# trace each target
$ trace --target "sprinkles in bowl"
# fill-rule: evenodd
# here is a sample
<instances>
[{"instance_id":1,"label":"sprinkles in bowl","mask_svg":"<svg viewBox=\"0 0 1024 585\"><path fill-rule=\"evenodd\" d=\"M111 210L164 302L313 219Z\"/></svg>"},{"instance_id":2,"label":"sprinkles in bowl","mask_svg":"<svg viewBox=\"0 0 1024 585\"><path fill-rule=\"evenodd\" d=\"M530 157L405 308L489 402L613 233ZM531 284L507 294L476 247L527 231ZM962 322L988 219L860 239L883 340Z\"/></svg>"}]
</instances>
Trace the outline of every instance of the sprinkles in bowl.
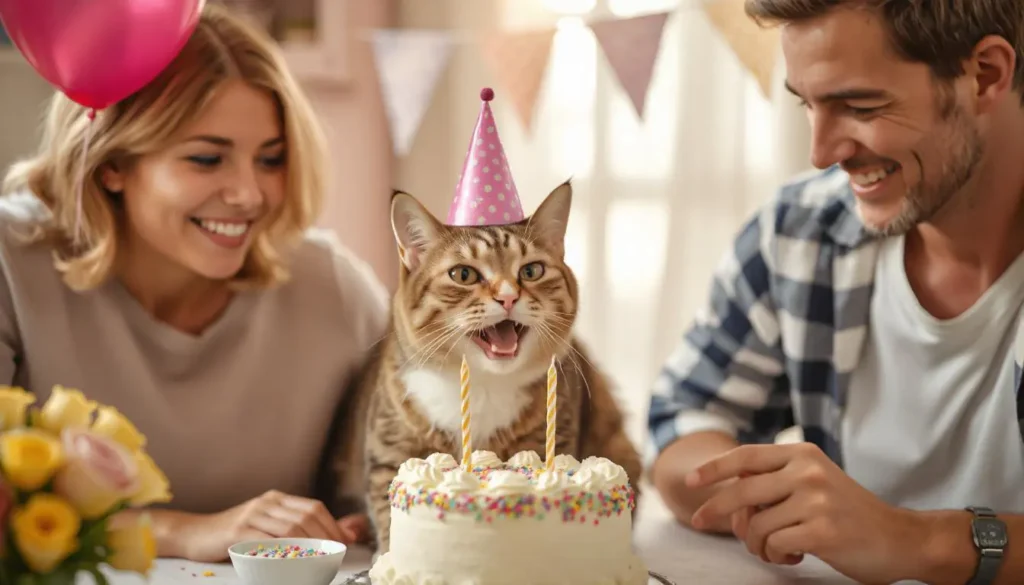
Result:
<instances>
[{"instance_id":1,"label":"sprinkles in bowl","mask_svg":"<svg viewBox=\"0 0 1024 585\"><path fill-rule=\"evenodd\" d=\"M318 548L303 547L295 545L277 545L268 547L261 544L243 553L246 556L281 559L288 558L301 558L327 555L328 553Z\"/></svg>"}]
</instances>

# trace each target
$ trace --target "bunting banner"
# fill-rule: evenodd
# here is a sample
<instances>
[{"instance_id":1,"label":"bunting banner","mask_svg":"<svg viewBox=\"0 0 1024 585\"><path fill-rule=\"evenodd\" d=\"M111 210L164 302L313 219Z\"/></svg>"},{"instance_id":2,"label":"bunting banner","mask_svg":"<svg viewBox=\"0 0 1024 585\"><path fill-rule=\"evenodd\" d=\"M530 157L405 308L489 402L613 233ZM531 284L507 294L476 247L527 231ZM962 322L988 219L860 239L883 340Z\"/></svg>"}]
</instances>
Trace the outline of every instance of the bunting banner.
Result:
<instances>
[{"instance_id":1,"label":"bunting banner","mask_svg":"<svg viewBox=\"0 0 1024 585\"><path fill-rule=\"evenodd\" d=\"M502 99L508 98L512 103L524 128L529 132L532 128L536 103L545 76L552 47L555 29L542 30L518 33L497 33L486 38L481 42L483 56L497 78L497 84L503 88Z\"/></svg>"},{"instance_id":2,"label":"bunting banner","mask_svg":"<svg viewBox=\"0 0 1024 585\"><path fill-rule=\"evenodd\" d=\"M395 154L404 157L410 152L420 125L457 45L473 44L494 76L494 84L501 89L501 102L511 104L527 134L532 130L539 96L544 83L553 47L555 28L523 31L497 31L467 40L453 31L434 29L377 29L370 37ZM631 17L602 19L587 23L621 87L628 97L638 117L643 120L648 95L668 19L676 11L664 11ZM771 100L774 70L778 57L779 31L775 28L761 28L744 13L744 0L704 0L692 9L702 12L758 84L764 96Z\"/></svg>"},{"instance_id":3,"label":"bunting banner","mask_svg":"<svg viewBox=\"0 0 1024 585\"><path fill-rule=\"evenodd\" d=\"M661 45L665 25L670 13L664 12L622 19L610 19L592 22L589 25L609 64L614 71L619 82L631 101L638 116L643 118L647 94L651 81L654 67Z\"/></svg>"},{"instance_id":4,"label":"bunting banner","mask_svg":"<svg viewBox=\"0 0 1024 585\"><path fill-rule=\"evenodd\" d=\"M373 32L373 52L383 99L389 123L393 151L397 156L404 157L409 153L423 118L432 101L437 85L448 66L454 47L454 37L448 31L429 29L380 29Z\"/></svg>"},{"instance_id":5,"label":"bunting banner","mask_svg":"<svg viewBox=\"0 0 1024 585\"><path fill-rule=\"evenodd\" d=\"M778 28L763 28L746 15L744 8L744 0L711 0L703 4L705 14L734 52L740 62L755 78L764 96L770 99L773 73L777 58L777 48L780 41Z\"/></svg>"}]
</instances>

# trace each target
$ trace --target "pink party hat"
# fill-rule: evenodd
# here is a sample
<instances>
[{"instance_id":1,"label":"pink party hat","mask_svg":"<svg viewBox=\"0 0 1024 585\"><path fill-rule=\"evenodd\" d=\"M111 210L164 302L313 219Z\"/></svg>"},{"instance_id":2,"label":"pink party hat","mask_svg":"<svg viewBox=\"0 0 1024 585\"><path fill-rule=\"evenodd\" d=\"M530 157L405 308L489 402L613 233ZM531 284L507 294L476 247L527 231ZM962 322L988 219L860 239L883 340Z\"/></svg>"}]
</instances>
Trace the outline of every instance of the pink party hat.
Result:
<instances>
[{"instance_id":1,"label":"pink party hat","mask_svg":"<svg viewBox=\"0 0 1024 585\"><path fill-rule=\"evenodd\" d=\"M448 214L447 223L454 226L489 225L503 225L519 222L525 218L522 207L497 130L495 122L489 103L494 97L493 89L485 88L481 92L482 106L456 189L456 194Z\"/></svg>"}]
</instances>

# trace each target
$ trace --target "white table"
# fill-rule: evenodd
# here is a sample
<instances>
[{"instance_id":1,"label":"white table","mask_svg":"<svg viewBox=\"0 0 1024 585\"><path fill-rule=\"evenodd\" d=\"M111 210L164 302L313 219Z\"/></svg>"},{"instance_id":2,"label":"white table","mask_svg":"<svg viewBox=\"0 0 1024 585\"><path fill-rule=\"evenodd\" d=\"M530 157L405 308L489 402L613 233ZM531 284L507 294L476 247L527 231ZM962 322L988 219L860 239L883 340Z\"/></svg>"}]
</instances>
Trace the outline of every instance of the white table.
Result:
<instances>
[{"instance_id":1,"label":"white table","mask_svg":"<svg viewBox=\"0 0 1024 585\"><path fill-rule=\"evenodd\" d=\"M648 487L641 501L635 536L638 550L650 569L666 576L680 585L779 585L798 584L849 585L855 583L847 579L816 559L808 558L797 567L779 567L766 564L749 554L739 542L726 538L698 534L679 525L671 516L652 488ZM242 585L229 563L210 565L170 559L160 559L149 581L149 585ZM371 553L366 548L353 548L348 553L336 583L369 567ZM134 575L109 571L112 585L145 585L146 581ZM78 585L91 585L91 578L83 577ZM213 576L203 576L208 570Z\"/></svg>"}]
</instances>

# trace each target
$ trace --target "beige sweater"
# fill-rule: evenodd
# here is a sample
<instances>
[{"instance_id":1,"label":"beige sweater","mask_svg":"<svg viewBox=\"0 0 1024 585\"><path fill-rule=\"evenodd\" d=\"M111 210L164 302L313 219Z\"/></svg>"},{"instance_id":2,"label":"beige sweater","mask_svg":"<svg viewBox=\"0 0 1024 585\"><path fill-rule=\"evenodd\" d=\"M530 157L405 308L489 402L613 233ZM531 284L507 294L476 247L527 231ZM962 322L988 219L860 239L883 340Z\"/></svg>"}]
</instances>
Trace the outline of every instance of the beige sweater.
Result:
<instances>
[{"instance_id":1,"label":"beige sweater","mask_svg":"<svg viewBox=\"0 0 1024 585\"><path fill-rule=\"evenodd\" d=\"M118 407L148 438L148 450L168 477L175 497L169 508L197 512L216 512L272 489L309 496L333 415L349 380L372 345L384 335L388 295L370 269L325 235L310 234L294 257L291 282L275 290L238 295L218 321L199 336L183 333L152 318L115 278L97 290L79 295L64 285L54 267L50 251L40 246L26 246L12 239L7 228L45 212L35 197L19 195L0 199L0 380L34 390L44 401L55 383L77 388L96 401Z\"/></svg>"}]
</instances>

